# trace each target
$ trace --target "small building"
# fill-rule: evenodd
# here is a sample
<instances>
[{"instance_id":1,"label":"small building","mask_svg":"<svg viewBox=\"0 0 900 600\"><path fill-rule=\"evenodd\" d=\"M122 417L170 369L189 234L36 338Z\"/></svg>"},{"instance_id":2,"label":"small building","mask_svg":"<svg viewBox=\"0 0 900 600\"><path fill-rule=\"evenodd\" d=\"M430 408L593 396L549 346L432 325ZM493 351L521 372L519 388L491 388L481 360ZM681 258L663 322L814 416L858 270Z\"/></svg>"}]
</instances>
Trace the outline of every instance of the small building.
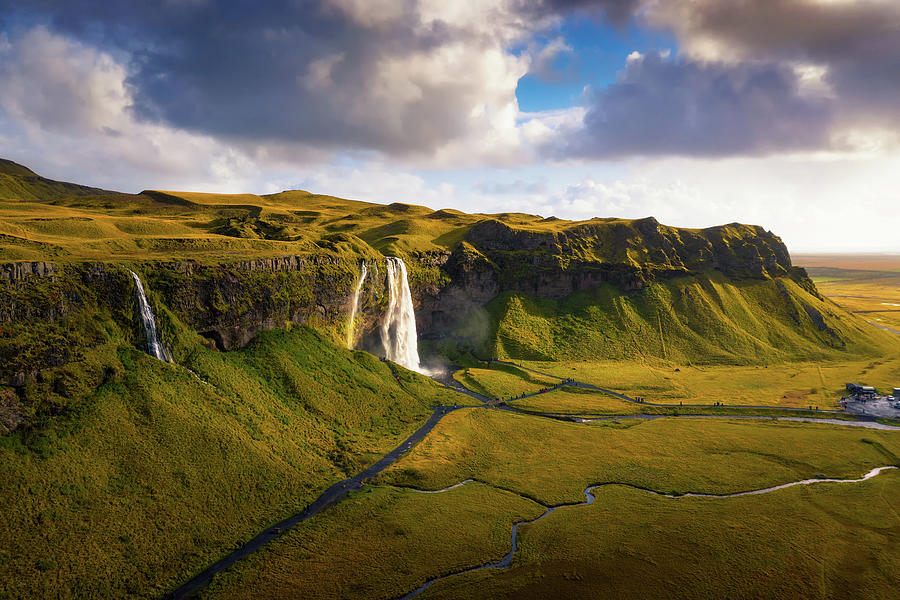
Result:
<instances>
[{"instance_id":1,"label":"small building","mask_svg":"<svg viewBox=\"0 0 900 600\"><path fill-rule=\"evenodd\" d=\"M846 383L846 389L851 395L855 395L859 393L863 386L859 384L851 383Z\"/></svg>"},{"instance_id":2,"label":"small building","mask_svg":"<svg viewBox=\"0 0 900 600\"><path fill-rule=\"evenodd\" d=\"M877 396L877 392L875 388L871 386L861 386L856 395L860 400L868 400L873 399Z\"/></svg>"},{"instance_id":3,"label":"small building","mask_svg":"<svg viewBox=\"0 0 900 600\"><path fill-rule=\"evenodd\" d=\"M895 387L894 389L893 387L893 394L892 392L893 397L897 400L900 400L900 388Z\"/></svg>"}]
</instances>

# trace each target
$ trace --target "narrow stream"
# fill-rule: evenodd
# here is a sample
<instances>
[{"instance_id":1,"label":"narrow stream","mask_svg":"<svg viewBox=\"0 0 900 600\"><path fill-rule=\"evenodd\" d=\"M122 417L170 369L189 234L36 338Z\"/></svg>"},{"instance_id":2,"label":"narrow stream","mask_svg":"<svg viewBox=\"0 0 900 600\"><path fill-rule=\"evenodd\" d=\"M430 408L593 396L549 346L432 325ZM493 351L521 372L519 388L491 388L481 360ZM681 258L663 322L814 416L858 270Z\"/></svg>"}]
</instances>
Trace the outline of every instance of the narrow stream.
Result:
<instances>
[{"instance_id":1,"label":"narrow stream","mask_svg":"<svg viewBox=\"0 0 900 600\"><path fill-rule=\"evenodd\" d=\"M516 522L512 524L510 550L501 559L428 580L421 586L398 599L405 600L418 596L436 582L460 575L487 569L502 569L510 566L517 547L517 538L519 526L533 524L559 509L569 507L586 506L592 504L596 498L593 493L596 488L614 485L623 485L641 490L654 495L672 499L677 499L690 497L723 499L743 496L763 494L799 485L809 485L819 483L859 483L874 477L886 470L897 469L897 466L881 466L873 469L858 479L844 479L822 478L801 480L761 489L725 494L711 494L690 492L680 495L667 494L625 483L605 483L588 486L583 492L586 498L584 502L546 507L546 511L534 519ZM405 488L420 493L442 493L459 487L473 481L469 479L440 490L424 490Z\"/></svg>"}]
</instances>

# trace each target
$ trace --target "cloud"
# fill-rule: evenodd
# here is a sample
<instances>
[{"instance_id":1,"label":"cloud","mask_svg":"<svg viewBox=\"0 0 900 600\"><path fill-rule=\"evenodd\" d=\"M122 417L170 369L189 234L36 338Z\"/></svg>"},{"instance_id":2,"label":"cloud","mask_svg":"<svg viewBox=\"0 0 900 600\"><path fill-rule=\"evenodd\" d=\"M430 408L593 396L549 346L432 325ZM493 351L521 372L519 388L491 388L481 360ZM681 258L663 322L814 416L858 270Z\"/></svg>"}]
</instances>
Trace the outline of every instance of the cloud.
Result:
<instances>
[{"instance_id":1,"label":"cloud","mask_svg":"<svg viewBox=\"0 0 900 600\"><path fill-rule=\"evenodd\" d=\"M128 127L151 127L192 137L192 148L206 144L263 165L320 161L339 155L361 160L393 160L420 168L506 167L549 160L593 161L636 156L751 156L808 151L857 149L861 139L870 148L875 134L885 148L897 142L890 134L900 123L900 5L892 1L769 0L765 2L710 0L486 0L474 3L431 0L274 0L253 5L237 0L67 0L0 1L6 46L40 29L83 59L93 51L92 79L80 90L45 61L40 66L46 94L28 102L6 89L6 119L23 131L90 128L126 141ZM646 51L629 55L616 82L585 95L585 105L554 113L523 115L515 98L518 81L527 73L553 75L551 66L563 53L577 60L579 47L565 37L568 23L585 15L671 31L678 43L676 52ZM59 85L71 91L64 100ZM125 160L143 160L130 153Z\"/></svg>"},{"instance_id":2,"label":"cloud","mask_svg":"<svg viewBox=\"0 0 900 600\"><path fill-rule=\"evenodd\" d=\"M412 159L456 155L447 146L466 144L486 160L517 150L517 105L515 92L518 79L528 71L529 57L511 52L511 45L547 23L544 19L527 19L522 3L512 0L487 0L477 3L439 2L435 0L376 1L344 0L275 0L253 5L238 1L202 2L127 2L123 0L63 2L37 1L25 5L0 1L0 11L14 15L19 22L43 22L52 31L114 56L123 55L136 118L218 138L245 147L287 144L329 151L370 151Z\"/></svg>"},{"instance_id":3,"label":"cloud","mask_svg":"<svg viewBox=\"0 0 900 600\"><path fill-rule=\"evenodd\" d=\"M669 57L657 51L644 55L632 54L616 82L592 94L581 126L573 135L554 140L559 155L601 158L635 155L690 155L699 156L750 155L819 148L829 143L831 116L827 102L801 94L797 76L792 69L774 64L741 63L736 65L705 63Z\"/></svg>"},{"instance_id":4,"label":"cloud","mask_svg":"<svg viewBox=\"0 0 900 600\"><path fill-rule=\"evenodd\" d=\"M509 194L530 195L537 195L546 193L548 186L545 180L538 179L532 181L516 180L511 182L481 181L474 185L473 189L478 192L489 195L505 195Z\"/></svg>"},{"instance_id":5,"label":"cloud","mask_svg":"<svg viewBox=\"0 0 900 600\"><path fill-rule=\"evenodd\" d=\"M900 4L893 0L786 0L726 2L719 0L690 0L678 3L652 0L647 3L646 16L648 23L673 30L683 53L695 60L713 61L731 64L751 61L798 65L819 70L821 83L830 93L838 128L845 130L855 128L886 129L900 125L900 18Z\"/></svg>"},{"instance_id":6,"label":"cloud","mask_svg":"<svg viewBox=\"0 0 900 600\"><path fill-rule=\"evenodd\" d=\"M574 49L561 37L557 37L534 51L534 57L531 64L529 73L536 75L545 81L553 82L561 80L561 75L556 66L557 61L562 57L566 55L573 55Z\"/></svg>"},{"instance_id":7,"label":"cloud","mask_svg":"<svg viewBox=\"0 0 900 600\"><path fill-rule=\"evenodd\" d=\"M616 24L623 24L631 18L640 8L642 0L536 0L521 3L524 11L537 16L564 16L574 13L579 13L591 15L597 18L604 18Z\"/></svg>"},{"instance_id":8,"label":"cloud","mask_svg":"<svg viewBox=\"0 0 900 600\"><path fill-rule=\"evenodd\" d=\"M900 4L892 0L772 0L767 2L710 0L646 0L629 8L642 24L673 32L679 48L678 56L666 57L662 52L631 53L617 81L590 94L583 123L547 142L546 151L555 158L608 159L640 155L730 157L815 152L868 152L874 144L887 148L897 145L899 136L891 134L900 124Z\"/></svg>"},{"instance_id":9,"label":"cloud","mask_svg":"<svg viewBox=\"0 0 900 600\"><path fill-rule=\"evenodd\" d=\"M17 151L14 157L39 170L44 169L75 181L90 181L96 185L119 185L124 181L153 180L158 187L166 181L208 183L214 179L221 185L229 185L253 172L254 168L247 156L206 136L193 134L165 126L137 121L132 111L133 101L130 88L126 83L126 68L108 54L51 32L41 26L7 39L0 46L0 137L5 138L3 146Z\"/></svg>"}]
</instances>

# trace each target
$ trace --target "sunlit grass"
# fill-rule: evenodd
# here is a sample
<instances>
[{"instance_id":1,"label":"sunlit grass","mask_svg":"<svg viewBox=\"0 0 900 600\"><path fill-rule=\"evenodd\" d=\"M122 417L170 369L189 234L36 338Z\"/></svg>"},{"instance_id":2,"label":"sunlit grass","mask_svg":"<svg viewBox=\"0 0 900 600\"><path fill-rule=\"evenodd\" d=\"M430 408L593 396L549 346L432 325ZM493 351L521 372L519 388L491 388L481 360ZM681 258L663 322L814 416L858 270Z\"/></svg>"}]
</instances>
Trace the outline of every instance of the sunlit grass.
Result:
<instances>
[{"instance_id":1,"label":"sunlit grass","mask_svg":"<svg viewBox=\"0 0 900 600\"><path fill-rule=\"evenodd\" d=\"M836 476L856 476L876 466L896 462L878 450L883 447L892 457L900 452L900 437L893 433L815 424L744 420L673 418L646 422L634 420L574 424L483 409L469 409L448 415L422 444L383 474L384 481L437 489L471 477L551 503L576 501L586 485L602 482L625 482L652 489L677 492L698 491L724 493L759 488L824 473ZM881 446L864 442L867 438Z\"/></svg>"},{"instance_id":2,"label":"sunlit grass","mask_svg":"<svg viewBox=\"0 0 900 600\"><path fill-rule=\"evenodd\" d=\"M666 499L625 487L607 487L596 491L596 501L590 506L561 510L534 524L520 528L519 553L511 570L473 573L438 583L422 595L422 599L556 597L571 598L592 597L600 589L604 597L635 599L658 598L780 598L803 597L891 599L896 596L896 575L900 564L896 540L900 527L894 499L900 492L900 473L891 471L859 484L825 484L784 489L771 494L728 499Z\"/></svg>"},{"instance_id":3,"label":"sunlit grass","mask_svg":"<svg viewBox=\"0 0 900 600\"><path fill-rule=\"evenodd\" d=\"M583 490L589 483L618 482L669 492L701 491L721 493L760 488L814 476L858 477L873 467L897 462L900 438L891 432L859 431L834 426L663 420L640 424L630 420L601 426L582 426L476 408L450 414L426 440L387 472L381 481L437 490L471 477L491 485L472 483L436 495L379 488L363 493L297 529L222 577L204 598L276 598L296 594L306 597L396 598L435 576L496 560L508 551L512 521L539 515L542 509L497 487L549 503L584 501ZM900 523L890 501L900 489L900 477L891 471L863 484L824 484L735 499L672 499L655 497L644 491L614 485L597 490L593 506L563 508L538 523L520 527L519 549L510 571L480 571L435 584L421 597L589 597L599 589L619 597L726 597L730 594L776 596L788 589L804 597L827 590L839 595L864 578L868 596L890 597L898 554L893 540ZM845 553L855 548L865 564L847 563ZM825 581L821 579L821 564L827 565Z\"/></svg>"},{"instance_id":4,"label":"sunlit grass","mask_svg":"<svg viewBox=\"0 0 900 600\"><path fill-rule=\"evenodd\" d=\"M383 487L370 487L352 496L319 518L303 524L288 535L219 578L202 597L206 598L251 599L279 599L287 597L320 598L396 598L417 587L429 576L460 570L503 555L509 549L510 523L516 520L534 518L543 512L542 506L514 494L473 483L444 494L425 494Z\"/></svg>"},{"instance_id":5,"label":"sunlit grass","mask_svg":"<svg viewBox=\"0 0 900 600\"><path fill-rule=\"evenodd\" d=\"M43 428L0 437L0 507L5 515L19 515L0 523L1 588L12 598L48 598L68 589L73 597L156 598L271 523L300 510L330 484L370 465L421 425L438 402L451 403L458 396L417 375L401 370L401 382L395 380L388 366L367 354L340 349L306 328L265 332L244 350L223 354L198 347L187 362L209 386L181 367L162 363L127 345L117 348L118 375L83 400L82 408L68 418L57 418Z\"/></svg>"}]
</instances>

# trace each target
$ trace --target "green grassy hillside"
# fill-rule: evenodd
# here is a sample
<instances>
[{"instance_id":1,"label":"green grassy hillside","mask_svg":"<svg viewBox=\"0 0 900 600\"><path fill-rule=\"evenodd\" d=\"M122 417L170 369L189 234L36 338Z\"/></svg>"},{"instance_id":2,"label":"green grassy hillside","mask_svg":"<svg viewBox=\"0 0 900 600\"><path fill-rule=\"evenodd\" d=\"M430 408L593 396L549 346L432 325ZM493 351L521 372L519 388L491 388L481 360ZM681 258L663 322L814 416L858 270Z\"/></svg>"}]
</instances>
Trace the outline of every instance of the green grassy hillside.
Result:
<instances>
[{"instance_id":1,"label":"green grassy hillside","mask_svg":"<svg viewBox=\"0 0 900 600\"><path fill-rule=\"evenodd\" d=\"M450 413L422 444L381 475L381 485L356 494L320 519L309 521L216 580L205 597L221 599L342 598L398 598L430 578L499 559L510 549L510 524L527 516L508 495L530 500L532 519L545 510L539 503L583 503L585 486L602 482L622 484L599 487L593 505L562 508L537 523L519 527L518 548L510 569L488 569L435 584L421 598L619 598L894 597L898 522L890 502L900 485L900 473L892 470L861 484L818 484L739 498L661 498L627 486L638 486L666 493L728 493L761 488L818 476L858 477L872 468L896 463L900 444L895 432L876 432L847 427L718 419L622 420L579 425L497 411L469 410ZM421 494L404 488L439 490L469 478L477 481L441 493Z\"/></svg>"},{"instance_id":2,"label":"green grassy hillside","mask_svg":"<svg viewBox=\"0 0 900 600\"><path fill-rule=\"evenodd\" d=\"M484 216L396 203L381 205L295 191L269 195L153 191L125 194L48 180L17 164L0 160L0 473L0 598L156 598L265 527L302 508L331 483L367 466L420 426L434 404L459 402L455 394L425 378L401 369L399 382L378 358L334 345L342 339L360 261L384 265L383 254L406 257L422 332L431 335L435 348L535 361L646 361L661 364L751 364L896 355L896 339L823 299L801 269L794 269L782 241L760 227L734 224L700 230L669 228L652 219L568 221L514 213ZM174 364L157 361L142 351L144 331L135 313L134 285L125 267L140 273ZM364 286L358 319L372 335L386 303L383 269ZM475 369L459 377L492 395L510 395L524 380L509 369L489 379ZM529 431L521 420L515 434L530 445L546 433ZM547 379L527 375L528 391L547 386ZM441 315L455 315L461 322L439 329ZM501 516L522 513L514 501ZM480 520L503 524L486 512ZM489 464L509 470L507 460Z\"/></svg>"},{"instance_id":3,"label":"green grassy hillside","mask_svg":"<svg viewBox=\"0 0 900 600\"><path fill-rule=\"evenodd\" d=\"M725 265L746 260L763 262L752 272L781 274L789 260L778 239L760 228L735 224L701 230L666 227L651 219L632 220L600 218L577 222L518 213L485 215L396 203L384 205L343 199L296 190L267 195L243 194L210 194L150 190L137 194L125 194L45 179L18 164L7 161L0 163L0 260L70 260L122 258L189 258L197 260L216 260L318 251L337 235L351 236L381 253L408 256L423 252L447 252L466 239L487 254L522 250L558 258L557 267L564 267L571 261L596 261L671 270L719 266L708 263L714 255Z\"/></svg>"},{"instance_id":4,"label":"green grassy hillside","mask_svg":"<svg viewBox=\"0 0 900 600\"><path fill-rule=\"evenodd\" d=\"M110 342L104 349L112 375L94 391L70 400L64 415L0 438L0 508L6 517L0 525L0 598L86 597L156 598L265 526L301 509L328 485L369 465L421 425L433 404L452 401L452 393L415 374L404 371L398 383L386 365L370 355L337 348L311 329L265 332L240 352L218 353L197 345L184 363L197 373L196 377L184 367L159 362L129 344Z\"/></svg>"},{"instance_id":5,"label":"green grassy hillside","mask_svg":"<svg viewBox=\"0 0 900 600\"><path fill-rule=\"evenodd\" d=\"M667 227L650 218L635 220L600 218L577 222L517 213L486 215L400 204L373 204L294 190L268 195L146 191L139 194L123 194L43 179L26 168L7 161L0 168L0 260L50 260L62 264L89 261L136 264L152 262L150 286L166 294L159 306L168 305L184 323L220 330L235 325L254 330L253 318L272 328L288 318L285 314L247 309L259 299L276 299L297 290L288 286L266 289L266 277L222 270L209 273L212 300L182 282L201 271L180 264L227 265L250 258L269 258L295 254L344 264L325 279L332 296L323 301L308 284L281 305L316 302L326 306L331 330L354 283L356 263L390 253L410 258L410 280L421 313L464 317L490 300L485 323L474 336L462 326L456 330L472 338L481 352L527 360L658 358L678 362L754 363L856 355L877 356L893 339L828 301L823 301L803 271L792 267L786 248L777 237L757 226L732 224L700 230ZM59 328L47 334L48 323L11 318L0 334L0 354L28 364L69 359L46 352L47 340L67 338ZM68 324L75 338L97 338L93 316L85 313L81 321ZM240 297L227 301L215 295L233 279L262 282L256 287L243 285ZM451 332L453 327L432 327L427 318L419 331L439 337ZM453 299L469 297L475 306L453 303Z\"/></svg>"},{"instance_id":6,"label":"green grassy hillside","mask_svg":"<svg viewBox=\"0 0 900 600\"><path fill-rule=\"evenodd\" d=\"M878 332L831 302L813 295L790 278L733 281L717 273L654 284L637 293L623 294L609 284L590 292L574 294L562 300L536 299L520 293L503 293L488 306L494 328L484 350L496 357L543 361L625 359L662 359L682 364L699 363L744 364L875 355L895 346L897 341L885 332Z\"/></svg>"}]
</instances>

